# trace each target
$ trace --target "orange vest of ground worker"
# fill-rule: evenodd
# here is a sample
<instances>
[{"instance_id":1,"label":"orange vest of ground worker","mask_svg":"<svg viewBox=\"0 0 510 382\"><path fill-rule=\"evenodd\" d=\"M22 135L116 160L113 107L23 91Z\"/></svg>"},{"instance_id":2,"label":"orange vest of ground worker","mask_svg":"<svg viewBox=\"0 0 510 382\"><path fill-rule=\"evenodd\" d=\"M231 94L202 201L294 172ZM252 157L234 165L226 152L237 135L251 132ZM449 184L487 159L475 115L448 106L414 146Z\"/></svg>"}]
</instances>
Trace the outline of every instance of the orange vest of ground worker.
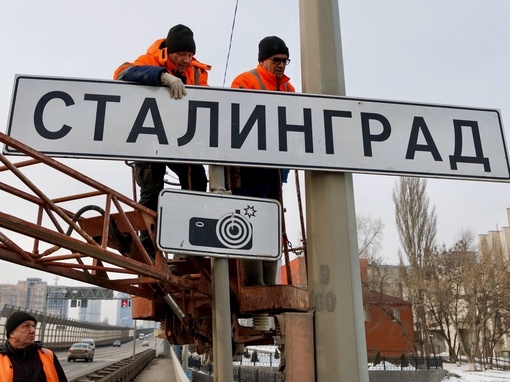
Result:
<instances>
[{"instance_id":1,"label":"orange vest of ground worker","mask_svg":"<svg viewBox=\"0 0 510 382\"><path fill-rule=\"evenodd\" d=\"M58 382L58 376L55 369L53 361L54 354L51 350L44 348L38 350L38 354L43 366L43 369L47 379L47 382ZM0 374L0 382L13 382L13 370L11 362L9 358L6 354L0 354L0 370L3 370Z\"/></svg>"}]
</instances>

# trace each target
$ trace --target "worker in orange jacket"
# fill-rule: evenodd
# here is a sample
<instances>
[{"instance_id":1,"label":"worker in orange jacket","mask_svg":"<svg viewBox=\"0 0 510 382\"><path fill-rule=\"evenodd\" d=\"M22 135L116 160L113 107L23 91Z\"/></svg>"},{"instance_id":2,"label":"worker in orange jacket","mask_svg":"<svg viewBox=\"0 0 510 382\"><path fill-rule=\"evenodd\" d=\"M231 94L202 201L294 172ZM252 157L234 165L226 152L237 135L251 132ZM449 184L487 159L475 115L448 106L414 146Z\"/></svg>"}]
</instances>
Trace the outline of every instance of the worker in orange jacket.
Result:
<instances>
[{"instance_id":1,"label":"worker in orange jacket","mask_svg":"<svg viewBox=\"0 0 510 382\"><path fill-rule=\"evenodd\" d=\"M16 311L9 316L5 324L5 333L8 340L0 346L0 382L26 381L37 382L67 382L68 380L58 359L51 350L42 347L41 343L35 341L35 336L37 320L31 314L21 311Z\"/></svg>"},{"instance_id":2,"label":"worker in orange jacket","mask_svg":"<svg viewBox=\"0 0 510 382\"><path fill-rule=\"evenodd\" d=\"M259 42L258 59L259 64L256 68L238 75L233 81L231 87L236 88L271 91L296 92L285 72L286 66L290 63L289 50L284 41L276 36L269 36L264 38ZM281 183L286 181L288 170L269 168L239 167L228 167L227 172L227 185L233 194L254 197L270 198L281 201ZM275 284L278 261L242 260L242 265L246 278L247 285L271 285Z\"/></svg>"},{"instance_id":3,"label":"worker in orange jacket","mask_svg":"<svg viewBox=\"0 0 510 382\"><path fill-rule=\"evenodd\" d=\"M166 38L156 40L148 49L146 53L140 56L133 62L124 62L114 73L114 80L132 81L148 85L163 85L169 87L170 97L177 100L186 95L184 84L206 86L208 85L208 72L212 66L201 63L195 59L196 46L191 29L179 23L170 29ZM207 191L207 179L204 166L195 164L135 161L135 179L140 188L140 196L139 203L154 211L157 210L158 197L160 192L164 187L164 178L167 167L177 174L182 189L201 191ZM150 257L154 259L154 247L148 233L145 231L141 233L140 238Z\"/></svg>"}]
</instances>

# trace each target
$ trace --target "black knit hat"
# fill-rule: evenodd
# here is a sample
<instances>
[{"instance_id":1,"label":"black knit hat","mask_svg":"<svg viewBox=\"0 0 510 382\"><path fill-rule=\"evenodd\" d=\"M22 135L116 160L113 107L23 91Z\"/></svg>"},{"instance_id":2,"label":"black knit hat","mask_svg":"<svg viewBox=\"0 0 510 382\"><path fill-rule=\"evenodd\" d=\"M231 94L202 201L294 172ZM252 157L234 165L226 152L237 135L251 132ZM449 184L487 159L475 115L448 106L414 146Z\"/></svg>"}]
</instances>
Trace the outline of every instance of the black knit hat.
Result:
<instances>
[{"instance_id":1,"label":"black knit hat","mask_svg":"<svg viewBox=\"0 0 510 382\"><path fill-rule=\"evenodd\" d=\"M274 55L279 54L285 54L289 58L289 52L288 48L283 40L276 36L268 36L263 39L259 42L259 46L258 61L260 62Z\"/></svg>"},{"instance_id":2,"label":"black knit hat","mask_svg":"<svg viewBox=\"0 0 510 382\"><path fill-rule=\"evenodd\" d=\"M166 42L165 44L167 48L168 53L177 52L191 52L195 55L196 49L195 40L194 42L193 33L189 27L179 24L171 28L167 36Z\"/></svg>"},{"instance_id":3,"label":"black knit hat","mask_svg":"<svg viewBox=\"0 0 510 382\"><path fill-rule=\"evenodd\" d=\"M31 315L25 312L19 311L15 311L17 312L12 313L8 318L5 325L5 332L8 339L11 333L11 332L15 330L19 325L26 321L31 320L35 322L35 324L37 324L37 320Z\"/></svg>"}]
</instances>

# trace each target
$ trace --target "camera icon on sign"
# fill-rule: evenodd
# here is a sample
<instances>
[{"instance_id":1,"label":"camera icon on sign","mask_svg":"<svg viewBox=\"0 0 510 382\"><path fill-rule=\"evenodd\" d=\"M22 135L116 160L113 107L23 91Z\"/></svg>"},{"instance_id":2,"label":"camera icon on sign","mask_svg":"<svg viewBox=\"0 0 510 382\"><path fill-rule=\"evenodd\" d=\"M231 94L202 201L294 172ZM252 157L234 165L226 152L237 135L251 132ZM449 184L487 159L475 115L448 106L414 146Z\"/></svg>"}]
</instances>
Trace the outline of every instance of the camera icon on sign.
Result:
<instances>
[{"instance_id":1,"label":"camera icon on sign","mask_svg":"<svg viewBox=\"0 0 510 382\"><path fill-rule=\"evenodd\" d=\"M209 247L235 249L252 249L253 227L246 217L240 214L240 209L234 212L228 213L217 219L197 217L191 217L189 221L189 241L191 245Z\"/></svg>"}]
</instances>

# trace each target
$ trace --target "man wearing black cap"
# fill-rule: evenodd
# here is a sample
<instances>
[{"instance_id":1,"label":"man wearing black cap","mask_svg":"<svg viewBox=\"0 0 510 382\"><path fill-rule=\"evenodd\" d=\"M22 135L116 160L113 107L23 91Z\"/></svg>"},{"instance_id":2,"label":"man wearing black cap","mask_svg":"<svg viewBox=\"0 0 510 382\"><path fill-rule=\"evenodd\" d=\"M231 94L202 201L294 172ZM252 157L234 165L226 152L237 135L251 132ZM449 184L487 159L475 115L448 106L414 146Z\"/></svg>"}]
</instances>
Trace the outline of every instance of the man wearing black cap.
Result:
<instances>
[{"instance_id":1,"label":"man wearing black cap","mask_svg":"<svg viewBox=\"0 0 510 382\"><path fill-rule=\"evenodd\" d=\"M258 66L250 71L242 73L234 79L231 87L236 88L273 91L295 92L295 88L290 84L289 79L284 73L286 66L290 63L289 50L284 41L276 36L268 36L261 40L258 47ZM247 196L269 198L281 201L281 183L286 181L288 170L282 170L267 168L239 167L228 167L228 188L232 190L232 194ZM274 285L275 281L278 263L274 261L242 260L243 269L245 273L247 285Z\"/></svg>"},{"instance_id":2,"label":"man wearing black cap","mask_svg":"<svg viewBox=\"0 0 510 382\"><path fill-rule=\"evenodd\" d=\"M148 85L163 85L169 87L170 97L177 100L186 95L184 84L206 86L208 85L208 72L212 66L201 63L194 58L196 47L191 29L179 23L170 29L166 38L158 39L148 48L147 52L139 57L133 62L125 62L114 72L114 79L119 80L132 81ZM157 211L158 195L164 187L164 177L166 173L166 167L170 168L178 177L182 189L201 191L207 191L207 179L204 166L195 164L150 162L137 162L135 164L135 179L140 188L140 196L139 203L154 211ZM154 249L152 242L146 231L140 235L149 256L154 257ZM158 137L154 131L153 135L154 144L158 144Z\"/></svg>"},{"instance_id":3,"label":"man wearing black cap","mask_svg":"<svg viewBox=\"0 0 510 382\"><path fill-rule=\"evenodd\" d=\"M41 342L35 342L35 336L37 321L33 316L25 312L20 311L16 311L9 316L5 325L5 332L7 339L0 347L0 381L20 381L43 382L67 382L68 380L58 359L51 350L42 347Z\"/></svg>"}]
</instances>

